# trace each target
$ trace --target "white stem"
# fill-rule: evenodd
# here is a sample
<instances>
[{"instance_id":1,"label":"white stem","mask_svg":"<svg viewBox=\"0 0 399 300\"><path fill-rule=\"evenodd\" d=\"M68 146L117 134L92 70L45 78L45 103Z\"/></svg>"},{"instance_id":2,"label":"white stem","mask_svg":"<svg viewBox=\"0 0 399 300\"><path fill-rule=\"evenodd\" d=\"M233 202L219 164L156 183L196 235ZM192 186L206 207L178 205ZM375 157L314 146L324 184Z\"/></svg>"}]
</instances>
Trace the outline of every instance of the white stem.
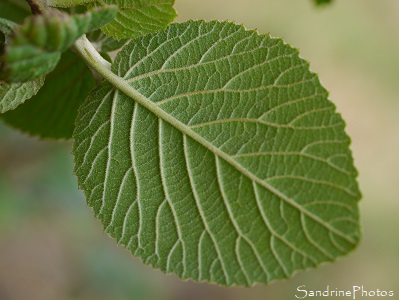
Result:
<instances>
[{"instance_id":1,"label":"white stem","mask_svg":"<svg viewBox=\"0 0 399 300\"><path fill-rule=\"evenodd\" d=\"M99 54L91 43L86 37L84 34L83 36L76 40L74 44L74 49L84 60L87 63L95 70L102 75L96 67L100 67L101 64L102 68L100 69L105 68L109 70L111 69L111 63L110 63L106 60Z\"/></svg>"}]
</instances>

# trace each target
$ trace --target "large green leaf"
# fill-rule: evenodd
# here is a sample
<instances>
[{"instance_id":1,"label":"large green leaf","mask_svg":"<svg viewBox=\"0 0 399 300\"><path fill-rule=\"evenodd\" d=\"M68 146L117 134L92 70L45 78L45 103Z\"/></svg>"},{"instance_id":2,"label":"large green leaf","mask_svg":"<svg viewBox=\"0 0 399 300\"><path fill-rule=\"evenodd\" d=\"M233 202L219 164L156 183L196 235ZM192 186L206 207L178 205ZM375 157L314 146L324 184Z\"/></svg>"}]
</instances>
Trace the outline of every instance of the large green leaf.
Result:
<instances>
[{"instance_id":1,"label":"large green leaf","mask_svg":"<svg viewBox=\"0 0 399 300\"><path fill-rule=\"evenodd\" d=\"M164 29L168 24L172 22L177 15L173 7L174 3L174 0L98 0L89 4L89 7L95 6L112 5L116 5L119 7L119 11L115 19L107 24L101 30L109 36L111 36L118 40L123 39L133 39L139 36L142 36L160 29Z\"/></svg>"},{"instance_id":2,"label":"large green leaf","mask_svg":"<svg viewBox=\"0 0 399 300\"><path fill-rule=\"evenodd\" d=\"M146 263L167 272L175 272L179 277L230 285L250 285L291 276L295 271L312 267L346 254L357 245L360 236L357 204L360 196L349 146L350 141L344 130L344 123L315 74L310 73L308 63L298 57L298 52L284 42L231 23L191 21L187 23L170 25L167 30L131 41L117 56L111 70L120 77L110 75L110 83L104 83L92 92L80 109L74 134L75 171L88 202L108 233Z\"/></svg>"},{"instance_id":3,"label":"large green leaf","mask_svg":"<svg viewBox=\"0 0 399 300\"><path fill-rule=\"evenodd\" d=\"M95 82L91 73L83 61L70 51L68 51L63 54L61 59L54 71L47 75L45 84L38 94L16 109L8 112L0 116L5 122L12 126L30 134L45 138L70 138L72 134L77 113L78 108L95 85Z\"/></svg>"},{"instance_id":4,"label":"large green leaf","mask_svg":"<svg viewBox=\"0 0 399 300\"><path fill-rule=\"evenodd\" d=\"M89 31L97 29L115 17L116 13L116 7L106 7L95 9L84 14L71 16L67 14L56 11L50 11L40 15L35 15L25 19L21 25L17 27L11 40L7 45L3 59L4 62L1 69L1 77L8 82L23 82L31 80L47 74L53 70L59 61L62 52L69 48L80 36Z\"/></svg>"}]
</instances>

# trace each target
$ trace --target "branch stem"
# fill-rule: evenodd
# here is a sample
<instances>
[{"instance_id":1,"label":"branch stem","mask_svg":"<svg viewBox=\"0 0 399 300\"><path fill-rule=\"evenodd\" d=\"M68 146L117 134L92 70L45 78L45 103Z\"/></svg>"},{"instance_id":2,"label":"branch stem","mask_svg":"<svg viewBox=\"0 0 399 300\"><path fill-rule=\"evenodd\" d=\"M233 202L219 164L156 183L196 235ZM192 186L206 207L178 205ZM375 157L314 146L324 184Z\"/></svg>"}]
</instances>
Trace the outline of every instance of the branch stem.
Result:
<instances>
[{"instance_id":1,"label":"branch stem","mask_svg":"<svg viewBox=\"0 0 399 300\"><path fill-rule=\"evenodd\" d=\"M26 0L29 5L31 9L32 14L34 15L38 15L43 13L43 8L40 4L40 3L35 0Z\"/></svg>"}]
</instances>

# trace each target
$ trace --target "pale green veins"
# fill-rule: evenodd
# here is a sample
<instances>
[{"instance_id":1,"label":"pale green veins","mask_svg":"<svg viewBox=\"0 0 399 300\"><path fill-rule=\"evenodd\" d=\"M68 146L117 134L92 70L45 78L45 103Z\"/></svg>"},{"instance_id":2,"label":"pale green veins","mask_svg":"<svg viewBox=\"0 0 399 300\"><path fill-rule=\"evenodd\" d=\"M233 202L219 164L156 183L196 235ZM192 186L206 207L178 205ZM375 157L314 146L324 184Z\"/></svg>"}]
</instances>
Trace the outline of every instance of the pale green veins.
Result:
<instances>
[{"instance_id":1,"label":"pale green veins","mask_svg":"<svg viewBox=\"0 0 399 300\"><path fill-rule=\"evenodd\" d=\"M95 53L83 39L78 40L75 48L86 61L107 80L91 93L80 109L74 134L75 171L88 202L108 233L146 263L181 277L230 285L249 285L289 277L294 271L316 266L325 261L331 261L351 251L359 241L359 221L357 203L360 197L347 136L344 131L344 124L315 74L310 72L308 64L298 57L297 51L279 40L250 31L232 23L193 21L170 25L167 29L132 41L119 52L110 70L97 61Z\"/></svg>"}]
</instances>

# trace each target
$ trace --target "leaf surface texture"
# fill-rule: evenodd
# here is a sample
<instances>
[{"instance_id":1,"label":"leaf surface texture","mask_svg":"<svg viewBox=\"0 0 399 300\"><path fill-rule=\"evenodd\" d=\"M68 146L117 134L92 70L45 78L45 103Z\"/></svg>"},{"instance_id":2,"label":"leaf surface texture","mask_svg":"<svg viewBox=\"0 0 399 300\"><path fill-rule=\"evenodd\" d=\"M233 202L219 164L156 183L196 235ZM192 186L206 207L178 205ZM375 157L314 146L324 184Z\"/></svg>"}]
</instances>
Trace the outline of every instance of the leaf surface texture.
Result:
<instances>
[{"instance_id":1,"label":"leaf surface texture","mask_svg":"<svg viewBox=\"0 0 399 300\"><path fill-rule=\"evenodd\" d=\"M75 171L88 202L108 233L146 263L167 272L176 273L179 277L230 285L249 285L290 277L295 271L317 266L324 261L332 261L352 250L359 241L358 201L360 197L347 136L344 131L344 123L315 74L310 73L308 63L298 57L298 52L280 40L227 22L190 21L182 24L173 24L165 30L132 41L119 52L112 67L113 72L144 96L141 104L105 82L92 92L80 109L74 134Z\"/></svg>"},{"instance_id":2,"label":"leaf surface texture","mask_svg":"<svg viewBox=\"0 0 399 300\"><path fill-rule=\"evenodd\" d=\"M14 83L10 84L5 82L0 81L0 113L4 113L15 108L33 96L37 93L44 83L44 77L40 77L34 80L22 83Z\"/></svg>"},{"instance_id":3,"label":"leaf surface texture","mask_svg":"<svg viewBox=\"0 0 399 300\"><path fill-rule=\"evenodd\" d=\"M119 12L114 20L102 27L103 32L109 36L111 36L118 40L123 39L131 39L151 33L155 32L157 30L164 29L168 24L172 22L177 15L173 7L174 3L174 0L100 0L88 4L89 7L96 6L113 5L117 5L119 9Z\"/></svg>"}]
</instances>

